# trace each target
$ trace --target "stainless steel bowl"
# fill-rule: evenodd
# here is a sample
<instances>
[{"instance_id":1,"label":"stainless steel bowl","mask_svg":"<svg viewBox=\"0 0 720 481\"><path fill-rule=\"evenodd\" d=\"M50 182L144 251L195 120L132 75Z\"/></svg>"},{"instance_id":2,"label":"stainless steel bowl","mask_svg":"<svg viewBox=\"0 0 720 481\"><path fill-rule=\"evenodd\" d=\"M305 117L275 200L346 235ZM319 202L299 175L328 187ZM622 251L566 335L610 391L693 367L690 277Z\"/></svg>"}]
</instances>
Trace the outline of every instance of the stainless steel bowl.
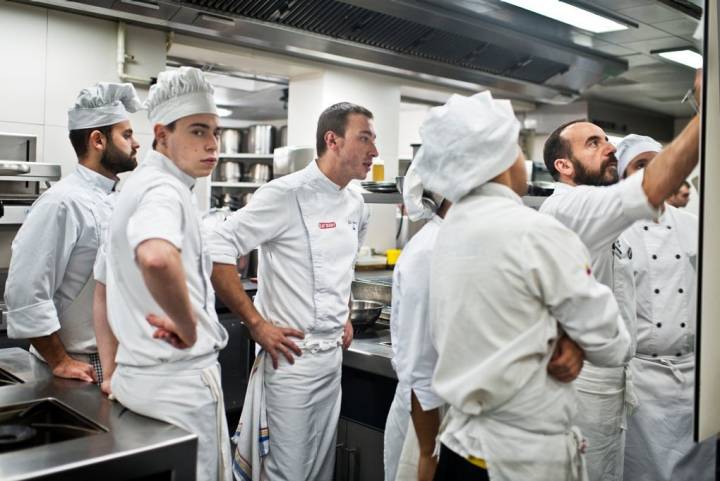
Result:
<instances>
[{"instance_id":1,"label":"stainless steel bowl","mask_svg":"<svg viewBox=\"0 0 720 481\"><path fill-rule=\"evenodd\" d=\"M363 330L375 324L381 313L384 306L384 304L375 301L363 300L352 300L351 307L350 317L353 327L357 330Z\"/></svg>"}]
</instances>

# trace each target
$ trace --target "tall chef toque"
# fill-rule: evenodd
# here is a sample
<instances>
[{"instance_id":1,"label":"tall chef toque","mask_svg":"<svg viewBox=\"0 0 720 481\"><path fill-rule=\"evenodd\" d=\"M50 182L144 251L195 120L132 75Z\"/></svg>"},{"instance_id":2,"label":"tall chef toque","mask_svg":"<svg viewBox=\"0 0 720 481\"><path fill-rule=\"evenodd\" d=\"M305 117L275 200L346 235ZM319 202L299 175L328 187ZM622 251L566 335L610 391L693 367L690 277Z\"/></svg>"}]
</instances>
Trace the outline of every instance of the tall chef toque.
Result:
<instances>
[{"instance_id":1,"label":"tall chef toque","mask_svg":"<svg viewBox=\"0 0 720 481\"><path fill-rule=\"evenodd\" d=\"M185 116L200 114L217 114L217 110L213 96L214 90L212 86L205 78L203 74L199 69L191 67L180 67L179 69L161 72L155 85L151 86L145 105L151 123L166 125Z\"/></svg>"},{"instance_id":2,"label":"tall chef toque","mask_svg":"<svg viewBox=\"0 0 720 481\"><path fill-rule=\"evenodd\" d=\"M431 109L420 129L422 145L413 162L425 188L446 198L455 203L475 188L486 183L509 168L516 160L519 153L518 136L520 127L508 100L493 100L491 93L486 91L469 97L453 95L445 105Z\"/></svg>"},{"instance_id":3,"label":"tall chef toque","mask_svg":"<svg viewBox=\"0 0 720 481\"><path fill-rule=\"evenodd\" d=\"M618 163L617 169L620 176L624 176L625 171L632 160L638 155L645 152L659 152L663 149L662 145L650 137L633 134L630 134L622 139L617 146L616 156Z\"/></svg>"},{"instance_id":4,"label":"tall chef toque","mask_svg":"<svg viewBox=\"0 0 720 481\"><path fill-rule=\"evenodd\" d=\"M129 114L141 109L142 105L132 84L128 83L115 83L101 82L92 87L84 89L80 92L73 107L68 110L68 129L71 131L112 125L129 119Z\"/></svg>"}]
</instances>

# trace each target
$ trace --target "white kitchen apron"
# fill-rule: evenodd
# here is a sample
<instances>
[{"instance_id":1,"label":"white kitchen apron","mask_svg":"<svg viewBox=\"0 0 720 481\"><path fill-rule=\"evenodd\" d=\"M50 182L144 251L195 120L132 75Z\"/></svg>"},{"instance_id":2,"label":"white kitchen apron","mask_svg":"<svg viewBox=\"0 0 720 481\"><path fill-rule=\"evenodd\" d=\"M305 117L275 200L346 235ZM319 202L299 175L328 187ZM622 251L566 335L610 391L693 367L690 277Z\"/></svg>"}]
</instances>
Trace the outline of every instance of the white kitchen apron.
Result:
<instances>
[{"instance_id":1,"label":"white kitchen apron","mask_svg":"<svg viewBox=\"0 0 720 481\"><path fill-rule=\"evenodd\" d=\"M715 481L716 437L697 444L693 442L694 374L695 359L693 353L674 359L637 355L630 363L641 404L635 414L628 419L627 449L625 463L625 481Z\"/></svg>"},{"instance_id":2,"label":"white kitchen apron","mask_svg":"<svg viewBox=\"0 0 720 481\"><path fill-rule=\"evenodd\" d=\"M394 398L391 404L386 422L384 434L384 465L385 481L395 481L404 444L409 432L408 426L412 424L410 412L402 401L400 390L396 389Z\"/></svg>"},{"instance_id":3,"label":"white kitchen apron","mask_svg":"<svg viewBox=\"0 0 720 481\"><path fill-rule=\"evenodd\" d=\"M230 444L225 414L220 377L220 367L217 361L217 354L213 354L185 361L146 367L138 367L123 365L118 365L112 377L111 386L114 397L127 408L137 413L173 424L198 436L197 481L231 481Z\"/></svg>"}]
</instances>

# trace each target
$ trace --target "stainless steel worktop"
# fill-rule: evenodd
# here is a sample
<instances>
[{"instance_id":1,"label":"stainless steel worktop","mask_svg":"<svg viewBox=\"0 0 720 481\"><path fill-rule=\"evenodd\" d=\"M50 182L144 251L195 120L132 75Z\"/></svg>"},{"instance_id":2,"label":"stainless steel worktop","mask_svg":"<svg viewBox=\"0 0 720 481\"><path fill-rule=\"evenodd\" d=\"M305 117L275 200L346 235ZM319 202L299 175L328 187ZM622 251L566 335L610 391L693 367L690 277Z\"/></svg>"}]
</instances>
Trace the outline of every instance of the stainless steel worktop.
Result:
<instances>
[{"instance_id":1,"label":"stainless steel worktop","mask_svg":"<svg viewBox=\"0 0 720 481\"><path fill-rule=\"evenodd\" d=\"M73 410L101 428L100 432L84 437L0 454L0 480L9 481L36 479L103 479L103 481L141 478L191 481L195 479L195 468L197 437L172 425L141 416L127 410L120 404L107 399L96 385L53 377L44 363L22 349L2 349L0 353L0 367L21 379L24 383L0 387L0 409L46 399L52 399Z\"/></svg>"},{"instance_id":2,"label":"stainless steel worktop","mask_svg":"<svg viewBox=\"0 0 720 481\"><path fill-rule=\"evenodd\" d=\"M390 333L389 329L376 329L369 332L356 335L349 349L344 352L343 359L344 366L368 372L396 380L396 374L391 364L393 353L390 343Z\"/></svg>"}]
</instances>

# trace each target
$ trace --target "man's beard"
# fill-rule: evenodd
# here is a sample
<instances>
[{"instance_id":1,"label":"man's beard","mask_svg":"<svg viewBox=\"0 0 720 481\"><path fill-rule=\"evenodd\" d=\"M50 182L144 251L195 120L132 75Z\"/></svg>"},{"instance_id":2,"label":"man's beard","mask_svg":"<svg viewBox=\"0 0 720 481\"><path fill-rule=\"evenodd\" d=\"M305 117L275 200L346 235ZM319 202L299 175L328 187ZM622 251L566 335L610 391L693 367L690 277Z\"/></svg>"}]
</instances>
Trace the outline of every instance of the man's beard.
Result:
<instances>
[{"instance_id":1,"label":"man's beard","mask_svg":"<svg viewBox=\"0 0 720 481\"><path fill-rule=\"evenodd\" d=\"M598 172L590 172L584 167L580 161L572 157L570 159L574 167L574 172L575 174L573 180L576 185L607 186L612 185L618 182L619 178L616 168L613 174L608 174L612 161L615 161L615 166L617 164L614 156L610 156L601 166Z\"/></svg>"},{"instance_id":2,"label":"man's beard","mask_svg":"<svg viewBox=\"0 0 720 481\"><path fill-rule=\"evenodd\" d=\"M119 149L110 141L107 148L103 154L100 160L101 165L115 174L133 170L137 166L137 162L135 158L135 152L133 151L129 154L124 153Z\"/></svg>"}]
</instances>

